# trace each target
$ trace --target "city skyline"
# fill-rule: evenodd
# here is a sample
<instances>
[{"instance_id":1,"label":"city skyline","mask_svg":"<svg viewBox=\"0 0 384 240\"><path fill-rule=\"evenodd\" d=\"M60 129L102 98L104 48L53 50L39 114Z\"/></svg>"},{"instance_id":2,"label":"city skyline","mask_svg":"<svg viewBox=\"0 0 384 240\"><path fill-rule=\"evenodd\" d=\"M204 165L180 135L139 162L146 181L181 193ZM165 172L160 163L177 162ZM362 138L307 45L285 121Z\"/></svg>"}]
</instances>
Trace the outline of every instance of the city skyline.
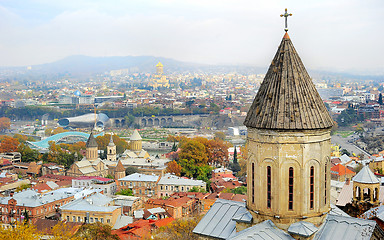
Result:
<instances>
[{"instance_id":1,"label":"city skyline","mask_svg":"<svg viewBox=\"0 0 384 240\"><path fill-rule=\"evenodd\" d=\"M3 37L0 41L0 66L26 66L52 62L73 55L102 56L136 56L147 55L170 58L182 61L209 64L243 64L264 67L273 59L271 52L278 46L284 33L284 19L279 17L286 7L293 16L288 19L289 36L294 40L296 49L306 63L306 67L311 69L347 72L362 74L383 74L381 55L384 50L378 47L383 36L380 26L380 14L384 8L384 4L376 0L367 2L351 1L302 1L278 2L256 1L175 1L171 0L143 1L116 1L112 2L94 1L49 1L41 0L28 2L16 1L1 1L0 6L1 29Z\"/></svg>"}]
</instances>

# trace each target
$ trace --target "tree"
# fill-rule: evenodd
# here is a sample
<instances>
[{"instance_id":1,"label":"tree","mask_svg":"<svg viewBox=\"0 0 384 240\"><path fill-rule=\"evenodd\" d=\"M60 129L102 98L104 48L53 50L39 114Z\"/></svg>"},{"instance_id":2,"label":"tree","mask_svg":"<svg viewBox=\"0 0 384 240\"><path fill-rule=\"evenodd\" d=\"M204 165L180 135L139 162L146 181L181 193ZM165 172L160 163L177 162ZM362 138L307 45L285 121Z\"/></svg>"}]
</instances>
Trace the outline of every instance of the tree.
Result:
<instances>
[{"instance_id":1,"label":"tree","mask_svg":"<svg viewBox=\"0 0 384 240\"><path fill-rule=\"evenodd\" d=\"M67 132L69 130L67 130L62 127L58 127L54 129L53 130L51 133L51 135L55 135L59 133Z\"/></svg>"},{"instance_id":2,"label":"tree","mask_svg":"<svg viewBox=\"0 0 384 240\"><path fill-rule=\"evenodd\" d=\"M9 118L5 117L1 117L0 120L0 131L3 132L8 129L10 129L11 121Z\"/></svg>"},{"instance_id":3,"label":"tree","mask_svg":"<svg viewBox=\"0 0 384 240\"><path fill-rule=\"evenodd\" d=\"M178 219L169 224L165 226L161 227L153 233L151 239L158 240L166 239L169 240L198 240L199 236L193 233L192 231L196 226L199 222L201 220L202 216L197 216L195 217Z\"/></svg>"},{"instance_id":4,"label":"tree","mask_svg":"<svg viewBox=\"0 0 384 240\"><path fill-rule=\"evenodd\" d=\"M1 136L0 137L0 152L14 152L18 150L19 142L16 138L11 137L9 136L3 135Z\"/></svg>"},{"instance_id":5,"label":"tree","mask_svg":"<svg viewBox=\"0 0 384 240\"><path fill-rule=\"evenodd\" d=\"M23 162L27 162L38 161L40 158L40 154L37 150L33 149L32 149L27 145L23 143L22 143L18 146L18 150L16 151L20 152L21 156L21 161Z\"/></svg>"},{"instance_id":6,"label":"tree","mask_svg":"<svg viewBox=\"0 0 384 240\"><path fill-rule=\"evenodd\" d=\"M23 184L19 186L18 186L15 191L18 192L22 191L22 190L31 188L32 185L30 184Z\"/></svg>"},{"instance_id":7,"label":"tree","mask_svg":"<svg viewBox=\"0 0 384 240\"><path fill-rule=\"evenodd\" d=\"M137 168L132 166L128 166L125 170L125 172L127 176L133 174L133 173L137 173L138 171L138 169Z\"/></svg>"},{"instance_id":8,"label":"tree","mask_svg":"<svg viewBox=\"0 0 384 240\"><path fill-rule=\"evenodd\" d=\"M205 189L198 187L195 186L193 187L188 191L191 192L197 192L206 193L207 191Z\"/></svg>"},{"instance_id":9,"label":"tree","mask_svg":"<svg viewBox=\"0 0 384 240\"><path fill-rule=\"evenodd\" d=\"M128 143L123 139L116 135L113 135L112 137L114 142L116 146L116 153L119 154L123 153L128 147ZM100 136L96 137L97 145L98 143L98 148L101 150L106 149L110 141L110 134L105 134L104 136Z\"/></svg>"},{"instance_id":10,"label":"tree","mask_svg":"<svg viewBox=\"0 0 384 240\"><path fill-rule=\"evenodd\" d=\"M99 222L91 224L86 224L81 226L76 234L77 237L84 240L119 240L119 239L118 235L114 234L111 233L112 227L108 225Z\"/></svg>"},{"instance_id":11,"label":"tree","mask_svg":"<svg viewBox=\"0 0 384 240\"><path fill-rule=\"evenodd\" d=\"M381 105L383 105L383 100L382 93L380 93L379 96L378 103Z\"/></svg>"},{"instance_id":12,"label":"tree","mask_svg":"<svg viewBox=\"0 0 384 240\"><path fill-rule=\"evenodd\" d=\"M113 178L115 177L110 174L109 173L106 177L106 178L113 179L115 179Z\"/></svg>"},{"instance_id":13,"label":"tree","mask_svg":"<svg viewBox=\"0 0 384 240\"><path fill-rule=\"evenodd\" d=\"M245 186L241 186L230 190L232 193L237 194L241 194L245 195L247 192L247 188Z\"/></svg>"},{"instance_id":14,"label":"tree","mask_svg":"<svg viewBox=\"0 0 384 240\"><path fill-rule=\"evenodd\" d=\"M195 140L190 140L183 144L181 150L179 154L179 163L182 168L182 174L183 174L188 177L192 177L196 178L198 175L198 167L202 166L207 165L208 158L206 152L205 146L201 143Z\"/></svg>"},{"instance_id":15,"label":"tree","mask_svg":"<svg viewBox=\"0 0 384 240\"><path fill-rule=\"evenodd\" d=\"M42 234L38 232L34 225L30 224L16 224L16 226L7 229L2 227L0 229L0 239L5 240L40 240L42 236Z\"/></svg>"},{"instance_id":16,"label":"tree","mask_svg":"<svg viewBox=\"0 0 384 240\"><path fill-rule=\"evenodd\" d=\"M224 141L226 136L224 132L215 132L214 137L214 139L219 139L223 141Z\"/></svg>"},{"instance_id":17,"label":"tree","mask_svg":"<svg viewBox=\"0 0 384 240\"><path fill-rule=\"evenodd\" d=\"M181 176L181 172L182 168L175 160L172 161L167 164L167 167L166 172L168 173L172 173L176 175L177 176Z\"/></svg>"},{"instance_id":18,"label":"tree","mask_svg":"<svg viewBox=\"0 0 384 240\"><path fill-rule=\"evenodd\" d=\"M172 152L176 152L178 148L175 142L173 142L173 145L171 150Z\"/></svg>"},{"instance_id":19,"label":"tree","mask_svg":"<svg viewBox=\"0 0 384 240\"><path fill-rule=\"evenodd\" d=\"M122 189L118 192L115 194L118 195L133 196L134 196L133 193L131 189L127 188L128 189Z\"/></svg>"}]
</instances>

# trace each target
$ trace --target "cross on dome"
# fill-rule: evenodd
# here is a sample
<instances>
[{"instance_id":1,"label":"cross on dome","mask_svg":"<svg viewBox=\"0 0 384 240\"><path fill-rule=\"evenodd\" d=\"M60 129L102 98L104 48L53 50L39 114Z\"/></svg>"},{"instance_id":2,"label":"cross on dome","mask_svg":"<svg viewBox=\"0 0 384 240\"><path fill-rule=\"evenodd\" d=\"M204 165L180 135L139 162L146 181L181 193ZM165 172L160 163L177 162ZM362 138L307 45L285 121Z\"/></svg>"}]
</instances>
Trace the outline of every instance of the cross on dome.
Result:
<instances>
[{"instance_id":1,"label":"cross on dome","mask_svg":"<svg viewBox=\"0 0 384 240\"><path fill-rule=\"evenodd\" d=\"M285 29L283 29L287 32L288 31L287 18L290 16L292 16L292 14L287 12L287 8L285 8L285 13L280 15L280 17L284 17L285 19Z\"/></svg>"}]
</instances>

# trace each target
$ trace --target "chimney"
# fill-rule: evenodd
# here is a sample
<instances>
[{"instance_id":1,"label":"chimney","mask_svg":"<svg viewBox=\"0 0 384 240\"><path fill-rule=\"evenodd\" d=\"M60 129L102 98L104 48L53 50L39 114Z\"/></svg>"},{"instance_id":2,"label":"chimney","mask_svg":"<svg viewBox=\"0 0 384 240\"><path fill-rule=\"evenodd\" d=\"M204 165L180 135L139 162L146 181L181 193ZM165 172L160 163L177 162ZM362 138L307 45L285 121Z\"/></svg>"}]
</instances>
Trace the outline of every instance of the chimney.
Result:
<instances>
[{"instance_id":1,"label":"chimney","mask_svg":"<svg viewBox=\"0 0 384 240\"><path fill-rule=\"evenodd\" d=\"M349 185L350 183L350 179L348 178L346 178L346 185Z\"/></svg>"}]
</instances>

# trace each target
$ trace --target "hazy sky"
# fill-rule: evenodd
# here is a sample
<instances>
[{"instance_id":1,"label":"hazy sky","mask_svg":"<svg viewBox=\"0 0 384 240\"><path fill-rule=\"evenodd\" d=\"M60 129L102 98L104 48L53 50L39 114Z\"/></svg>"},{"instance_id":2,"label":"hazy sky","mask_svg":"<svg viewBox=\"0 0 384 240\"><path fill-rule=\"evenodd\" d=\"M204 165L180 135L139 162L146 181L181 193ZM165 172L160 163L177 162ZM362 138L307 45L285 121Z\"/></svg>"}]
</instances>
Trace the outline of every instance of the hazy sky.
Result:
<instances>
[{"instance_id":1,"label":"hazy sky","mask_svg":"<svg viewBox=\"0 0 384 240\"><path fill-rule=\"evenodd\" d=\"M288 19L289 33L295 47L307 68L322 70L349 71L360 73L384 73L384 49L383 45L384 33L384 0L296 0L292 1L252 0L73 0L0 0L0 66L31 65L50 62L72 55L107 56L147 55L166 57L189 62L216 64L248 64L258 66L268 66L284 34L284 20L280 16L286 7L293 16Z\"/></svg>"}]
</instances>

